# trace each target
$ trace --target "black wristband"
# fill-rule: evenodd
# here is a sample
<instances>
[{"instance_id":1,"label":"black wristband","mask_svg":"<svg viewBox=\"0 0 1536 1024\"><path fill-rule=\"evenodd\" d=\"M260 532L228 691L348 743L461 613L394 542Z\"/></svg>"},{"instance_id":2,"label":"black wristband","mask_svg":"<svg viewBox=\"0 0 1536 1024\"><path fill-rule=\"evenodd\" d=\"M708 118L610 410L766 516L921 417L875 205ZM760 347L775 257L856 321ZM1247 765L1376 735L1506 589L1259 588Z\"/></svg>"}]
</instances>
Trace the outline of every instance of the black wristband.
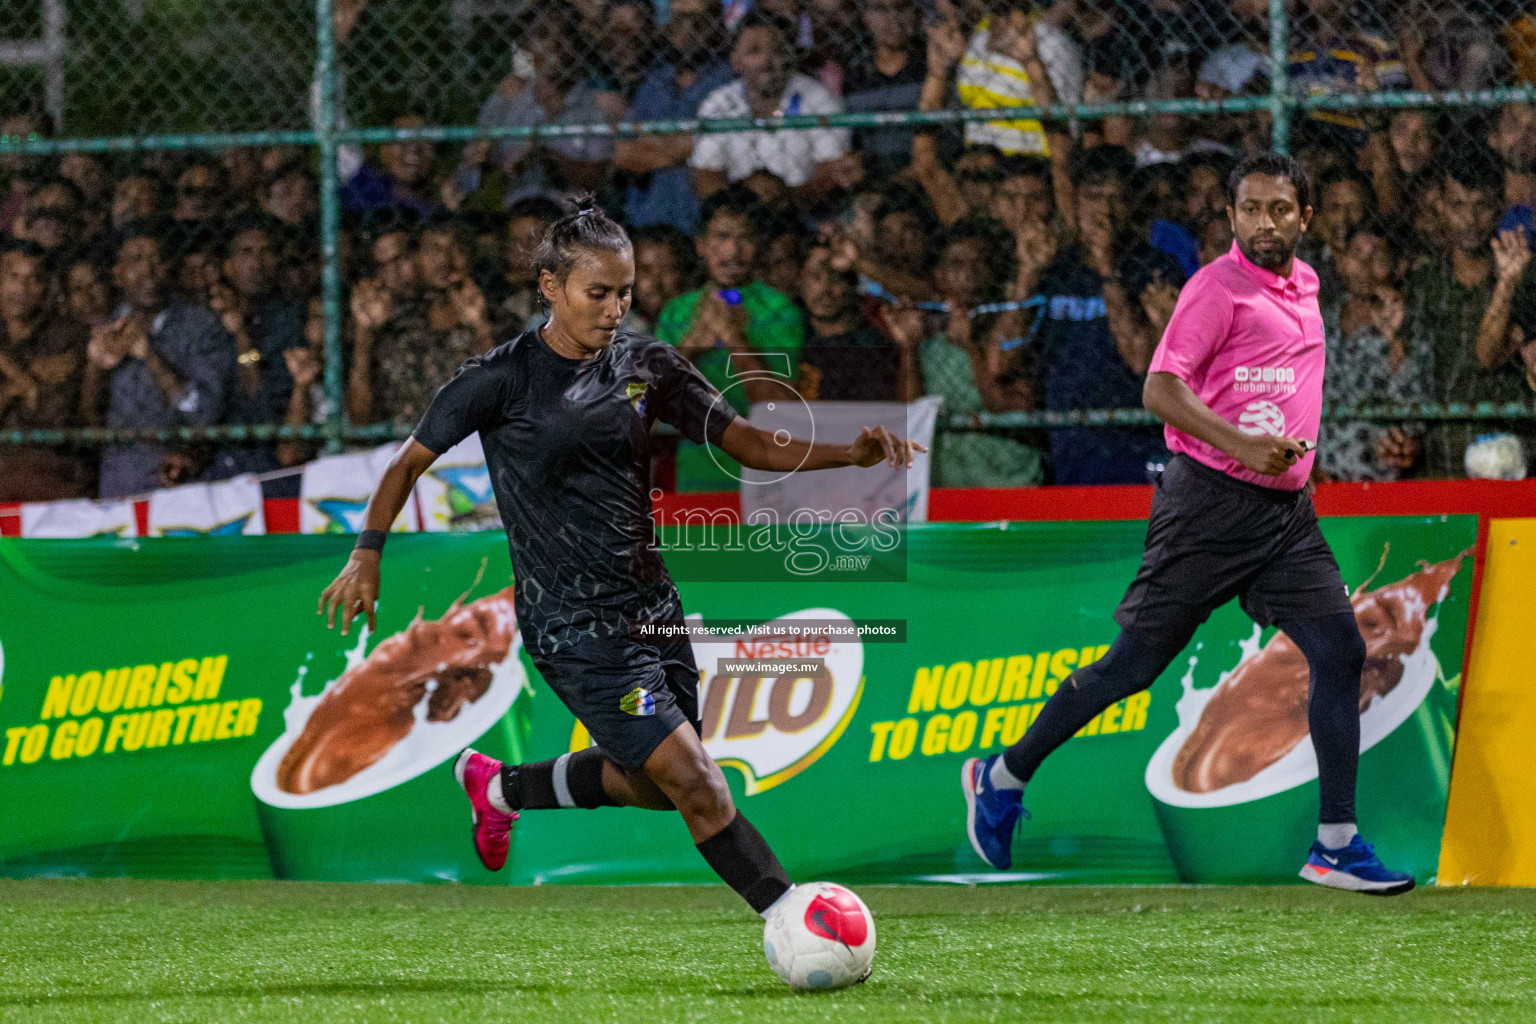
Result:
<instances>
[{"instance_id":1,"label":"black wristband","mask_svg":"<svg viewBox=\"0 0 1536 1024\"><path fill-rule=\"evenodd\" d=\"M359 534L353 550L368 550L382 552L387 536L387 531L375 529L365 529Z\"/></svg>"}]
</instances>

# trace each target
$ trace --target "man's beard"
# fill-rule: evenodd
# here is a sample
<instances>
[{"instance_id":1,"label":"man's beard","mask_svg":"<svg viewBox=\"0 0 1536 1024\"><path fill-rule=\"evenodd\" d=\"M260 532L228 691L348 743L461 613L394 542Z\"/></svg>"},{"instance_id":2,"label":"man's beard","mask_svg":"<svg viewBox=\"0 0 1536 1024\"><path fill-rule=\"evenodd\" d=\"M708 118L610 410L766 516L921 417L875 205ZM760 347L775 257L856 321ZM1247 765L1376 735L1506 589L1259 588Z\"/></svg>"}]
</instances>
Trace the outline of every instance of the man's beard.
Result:
<instances>
[{"instance_id":1,"label":"man's beard","mask_svg":"<svg viewBox=\"0 0 1536 1024\"><path fill-rule=\"evenodd\" d=\"M1281 239L1278 246L1265 250L1260 250L1249 241L1239 239L1238 243L1241 254L1254 264L1264 269L1278 273L1294 256L1297 244L1295 240L1287 246Z\"/></svg>"}]
</instances>

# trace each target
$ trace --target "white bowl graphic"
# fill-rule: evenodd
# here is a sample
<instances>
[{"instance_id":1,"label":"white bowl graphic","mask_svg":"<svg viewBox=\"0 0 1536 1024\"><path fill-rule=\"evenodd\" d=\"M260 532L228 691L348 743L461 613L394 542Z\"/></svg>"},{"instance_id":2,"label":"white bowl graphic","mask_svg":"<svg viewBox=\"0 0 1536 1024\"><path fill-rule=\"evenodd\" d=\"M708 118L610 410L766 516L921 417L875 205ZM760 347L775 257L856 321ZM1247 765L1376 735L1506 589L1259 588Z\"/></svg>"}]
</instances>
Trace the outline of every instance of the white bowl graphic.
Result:
<instances>
[{"instance_id":1,"label":"white bowl graphic","mask_svg":"<svg viewBox=\"0 0 1536 1024\"><path fill-rule=\"evenodd\" d=\"M413 709L415 721L408 734L373 764L340 783L298 795L279 788L277 780L278 767L307 724L309 715L339 680L332 680L315 696L302 696L302 683L308 668L301 666L290 689L291 701L284 711L285 731L264 752L252 770L251 785L255 796L269 806L293 809L321 808L360 800L396 787L434 768L476 741L505 716L520 693L531 685L520 657L521 637L516 635L506 658L490 666L491 682L480 698L464 704L449 721L431 721L426 717L432 688L428 683L428 693ZM365 627L355 648L347 653L348 669L363 660L368 635Z\"/></svg>"}]
</instances>

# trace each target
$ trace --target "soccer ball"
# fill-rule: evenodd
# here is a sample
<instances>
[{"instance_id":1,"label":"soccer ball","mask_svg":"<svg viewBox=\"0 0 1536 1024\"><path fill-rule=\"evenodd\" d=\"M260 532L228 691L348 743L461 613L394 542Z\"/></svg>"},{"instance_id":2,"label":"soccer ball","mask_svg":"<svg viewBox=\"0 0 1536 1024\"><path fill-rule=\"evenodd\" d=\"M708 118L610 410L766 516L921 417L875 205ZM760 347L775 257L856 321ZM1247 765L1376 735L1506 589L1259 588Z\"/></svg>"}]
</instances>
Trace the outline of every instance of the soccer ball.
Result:
<instances>
[{"instance_id":1,"label":"soccer ball","mask_svg":"<svg viewBox=\"0 0 1536 1024\"><path fill-rule=\"evenodd\" d=\"M769 964L787 984L798 989L838 989L863 981L869 976L875 948L875 925L867 906L850 890L834 883L814 882L796 886L771 909L765 925L764 950Z\"/></svg>"}]
</instances>

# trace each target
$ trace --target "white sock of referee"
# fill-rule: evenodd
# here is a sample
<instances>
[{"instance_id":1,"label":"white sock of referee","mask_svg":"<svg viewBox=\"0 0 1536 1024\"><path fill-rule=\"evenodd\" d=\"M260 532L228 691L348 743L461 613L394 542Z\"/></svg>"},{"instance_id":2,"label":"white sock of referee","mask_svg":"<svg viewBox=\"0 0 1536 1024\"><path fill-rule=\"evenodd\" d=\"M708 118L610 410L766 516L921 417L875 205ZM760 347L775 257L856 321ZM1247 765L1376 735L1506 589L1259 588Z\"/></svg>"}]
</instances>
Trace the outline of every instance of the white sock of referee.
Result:
<instances>
[{"instance_id":1,"label":"white sock of referee","mask_svg":"<svg viewBox=\"0 0 1536 1024\"><path fill-rule=\"evenodd\" d=\"M999 757L993 764L989 772L989 778L994 788L1000 790L1015 790L1022 791L1025 787L1025 782L1019 779L1010 772L1004 758Z\"/></svg>"},{"instance_id":2,"label":"white sock of referee","mask_svg":"<svg viewBox=\"0 0 1536 1024\"><path fill-rule=\"evenodd\" d=\"M1349 845L1352 840L1358 833L1357 825L1353 822L1345 823L1324 823L1318 825L1318 842L1327 849L1340 849Z\"/></svg>"}]
</instances>

